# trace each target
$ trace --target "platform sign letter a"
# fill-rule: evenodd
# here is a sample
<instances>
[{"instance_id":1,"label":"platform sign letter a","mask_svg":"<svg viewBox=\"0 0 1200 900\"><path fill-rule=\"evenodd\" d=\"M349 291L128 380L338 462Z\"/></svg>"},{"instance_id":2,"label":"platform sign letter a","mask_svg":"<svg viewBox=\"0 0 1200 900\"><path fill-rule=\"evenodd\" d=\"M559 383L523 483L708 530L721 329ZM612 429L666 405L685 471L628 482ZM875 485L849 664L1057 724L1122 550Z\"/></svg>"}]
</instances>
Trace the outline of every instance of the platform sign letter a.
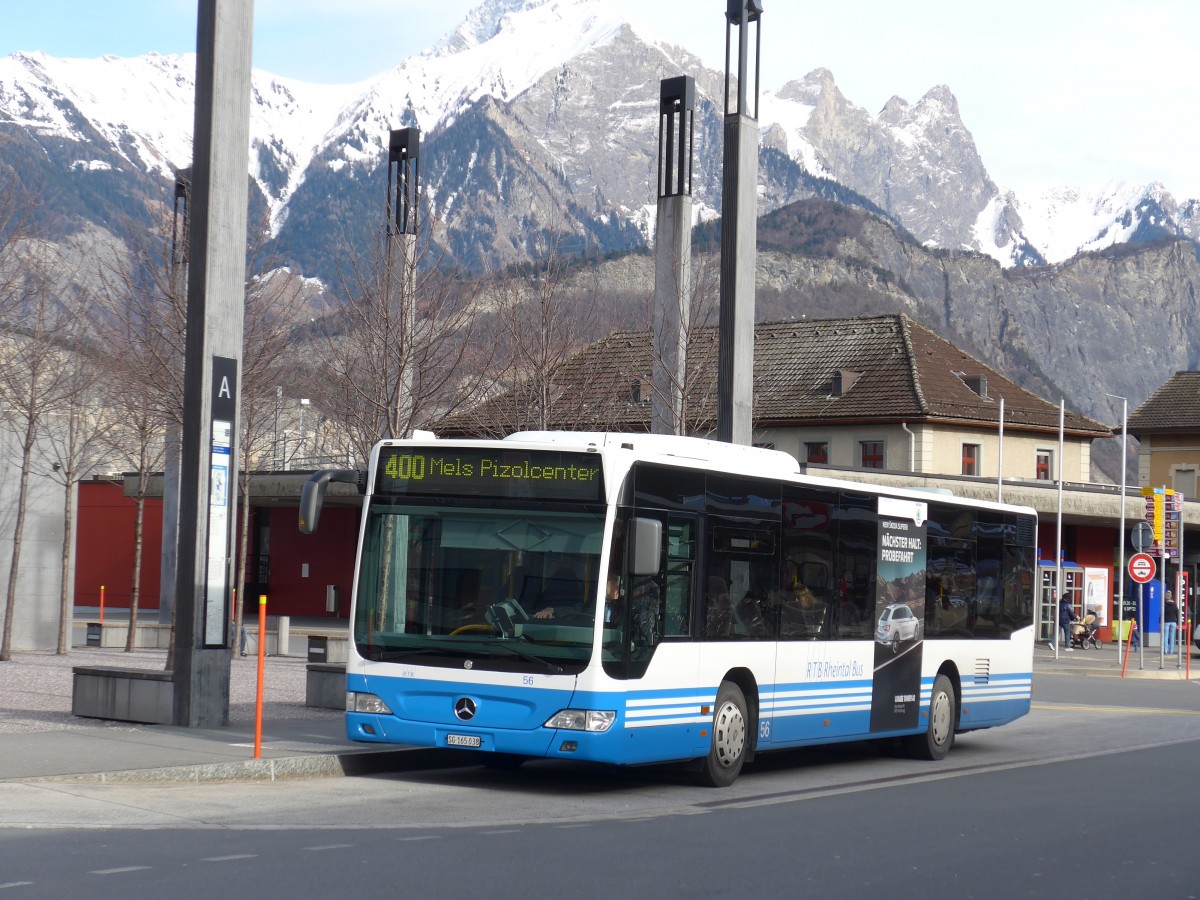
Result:
<instances>
[{"instance_id":1,"label":"platform sign letter a","mask_svg":"<svg viewBox=\"0 0 1200 900\"><path fill-rule=\"evenodd\" d=\"M223 376L221 379L218 395L219 398L223 398L232 399L231 388L230 388L228 376Z\"/></svg>"}]
</instances>

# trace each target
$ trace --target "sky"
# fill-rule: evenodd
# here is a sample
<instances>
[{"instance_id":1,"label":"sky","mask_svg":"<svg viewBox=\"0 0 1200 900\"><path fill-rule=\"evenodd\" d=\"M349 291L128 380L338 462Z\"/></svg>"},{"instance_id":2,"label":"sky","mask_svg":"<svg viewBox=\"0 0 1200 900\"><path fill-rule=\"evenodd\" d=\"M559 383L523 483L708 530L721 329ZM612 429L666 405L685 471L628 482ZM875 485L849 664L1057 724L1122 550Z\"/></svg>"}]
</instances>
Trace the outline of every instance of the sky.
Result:
<instances>
[{"instance_id":1,"label":"sky","mask_svg":"<svg viewBox=\"0 0 1200 900\"><path fill-rule=\"evenodd\" d=\"M893 94L915 104L934 85L946 84L958 99L960 113L994 182L1021 194L1052 184L1088 187L1110 181L1161 182L1178 198L1200 198L1200 82L1195 64L1195 39L1200 33L1200 3L1190 0L1014 0L986 3L975 0L817 0L762 0L762 87L772 90L817 68L829 68L845 98L875 115ZM320 84L363 81L430 47L455 29L477 0L255 0L254 66L279 75ZM133 56L152 51L169 54L195 51L196 0L0 0L0 54L36 50L63 57ZM609 0L612 6L697 55L715 70L724 69L725 0Z\"/></svg>"}]
</instances>

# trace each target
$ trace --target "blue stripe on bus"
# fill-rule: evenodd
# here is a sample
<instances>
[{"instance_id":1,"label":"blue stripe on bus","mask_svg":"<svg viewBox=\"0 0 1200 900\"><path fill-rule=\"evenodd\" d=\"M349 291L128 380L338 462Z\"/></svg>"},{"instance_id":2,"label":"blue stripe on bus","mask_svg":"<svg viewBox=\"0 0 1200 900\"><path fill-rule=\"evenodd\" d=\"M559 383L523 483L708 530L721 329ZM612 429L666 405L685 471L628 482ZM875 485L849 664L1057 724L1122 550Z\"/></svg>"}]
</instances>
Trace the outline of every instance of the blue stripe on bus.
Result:
<instances>
[{"instance_id":1,"label":"blue stripe on bus","mask_svg":"<svg viewBox=\"0 0 1200 900\"><path fill-rule=\"evenodd\" d=\"M533 688L425 683L423 687L450 694L488 692L494 698L509 696L556 712L559 703L585 709L614 709L618 715L611 730L601 734L545 728L540 722L526 729L489 727L451 721L422 723L397 717L347 713L347 734L352 740L446 747L449 734L480 738L479 749L524 755L556 757L629 764L691 758L706 752L718 686L606 692L580 691L572 697L564 691L540 691ZM768 684L759 686L759 747L780 748L883 736L869 731L872 688L869 678L842 682ZM994 675L978 682L969 677L962 680L961 728L968 729L1003 724L1030 712L1032 675L1026 674ZM401 679L372 676L371 685L393 696L402 693ZM920 692L921 713L927 715L934 676L923 677ZM367 691L368 678L350 674L347 690ZM896 734L914 733L925 729L925 717L918 728Z\"/></svg>"}]
</instances>

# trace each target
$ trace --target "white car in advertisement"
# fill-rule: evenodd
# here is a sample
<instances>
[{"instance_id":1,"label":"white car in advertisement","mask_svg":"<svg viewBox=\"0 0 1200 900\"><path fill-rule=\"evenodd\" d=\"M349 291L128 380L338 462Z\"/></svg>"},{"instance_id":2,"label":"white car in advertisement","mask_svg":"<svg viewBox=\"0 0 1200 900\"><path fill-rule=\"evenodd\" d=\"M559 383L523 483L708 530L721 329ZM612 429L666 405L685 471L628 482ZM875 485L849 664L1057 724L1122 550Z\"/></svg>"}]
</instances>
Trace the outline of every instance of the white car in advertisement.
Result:
<instances>
[{"instance_id":1,"label":"white car in advertisement","mask_svg":"<svg viewBox=\"0 0 1200 900\"><path fill-rule=\"evenodd\" d=\"M920 622L909 606L902 604L891 604L885 608L879 618L875 638L878 643L890 645L893 652L897 652L901 642L915 640L920 636Z\"/></svg>"}]
</instances>

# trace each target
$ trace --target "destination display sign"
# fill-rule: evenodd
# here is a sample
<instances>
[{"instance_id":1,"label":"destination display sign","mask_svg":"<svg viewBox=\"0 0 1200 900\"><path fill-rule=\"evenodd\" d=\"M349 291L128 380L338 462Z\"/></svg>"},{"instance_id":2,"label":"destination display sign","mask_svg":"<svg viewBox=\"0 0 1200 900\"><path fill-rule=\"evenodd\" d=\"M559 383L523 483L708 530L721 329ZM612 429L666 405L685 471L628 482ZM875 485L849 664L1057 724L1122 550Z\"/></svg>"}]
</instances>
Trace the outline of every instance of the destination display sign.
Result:
<instances>
[{"instance_id":1,"label":"destination display sign","mask_svg":"<svg viewBox=\"0 0 1200 900\"><path fill-rule=\"evenodd\" d=\"M409 494L603 502L604 495L600 456L594 454L554 451L495 448L431 447L419 448L406 446L380 449L375 476L375 494Z\"/></svg>"}]
</instances>

